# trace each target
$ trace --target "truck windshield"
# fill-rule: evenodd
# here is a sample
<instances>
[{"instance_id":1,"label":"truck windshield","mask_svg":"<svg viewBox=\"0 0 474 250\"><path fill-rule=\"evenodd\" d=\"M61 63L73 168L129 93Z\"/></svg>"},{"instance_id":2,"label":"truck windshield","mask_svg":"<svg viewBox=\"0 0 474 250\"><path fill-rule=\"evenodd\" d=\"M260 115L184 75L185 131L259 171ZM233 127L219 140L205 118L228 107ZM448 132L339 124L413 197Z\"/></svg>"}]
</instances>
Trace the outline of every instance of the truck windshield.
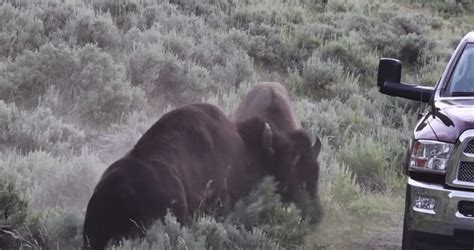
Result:
<instances>
[{"instance_id":1,"label":"truck windshield","mask_svg":"<svg viewBox=\"0 0 474 250\"><path fill-rule=\"evenodd\" d=\"M446 96L474 96L474 44L469 42L466 46L454 70L449 80L446 91Z\"/></svg>"}]
</instances>

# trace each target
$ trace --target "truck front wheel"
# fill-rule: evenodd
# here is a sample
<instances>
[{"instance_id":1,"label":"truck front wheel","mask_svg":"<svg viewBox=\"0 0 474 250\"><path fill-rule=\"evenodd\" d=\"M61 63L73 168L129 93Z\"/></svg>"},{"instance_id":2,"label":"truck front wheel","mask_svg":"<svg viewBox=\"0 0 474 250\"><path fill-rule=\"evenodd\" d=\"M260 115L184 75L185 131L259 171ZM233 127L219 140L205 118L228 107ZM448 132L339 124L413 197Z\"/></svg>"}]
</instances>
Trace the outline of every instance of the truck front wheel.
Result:
<instances>
[{"instance_id":1,"label":"truck front wheel","mask_svg":"<svg viewBox=\"0 0 474 250\"><path fill-rule=\"evenodd\" d=\"M411 197L410 198L411 192L410 187L408 184L406 188L405 205L404 220L403 225L402 246L402 250L412 250L414 246L413 242L414 240L413 231L412 233L409 229L408 231L409 214L409 210Z\"/></svg>"}]
</instances>

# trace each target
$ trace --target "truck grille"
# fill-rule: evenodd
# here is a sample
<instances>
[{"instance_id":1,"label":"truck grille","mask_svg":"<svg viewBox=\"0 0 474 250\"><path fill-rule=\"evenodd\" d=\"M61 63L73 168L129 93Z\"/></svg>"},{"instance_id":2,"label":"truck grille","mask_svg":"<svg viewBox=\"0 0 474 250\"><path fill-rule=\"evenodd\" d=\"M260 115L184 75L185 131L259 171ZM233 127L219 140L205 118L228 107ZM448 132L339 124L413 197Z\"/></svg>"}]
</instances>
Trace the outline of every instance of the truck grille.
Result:
<instances>
[{"instance_id":1,"label":"truck grille","mask_svg":"<svg viewBox=\"0 0 474 250\"><path fill-rule=\"evenodd\" d=\"M470 140L469 142L464 149L464 151L462 152L467 153L474 154L474 140Z\"/></svg>"},{"instance_id":2,"label":"truck grille","mask_svg":"<svg viewBox=\"0 0 474 250\"><path fill-rule=\"evenodd\" d=\"M474 190L474 129L470 129L463 132L459 137L454 146L449 159L448 167L446 173L446 184L449 186Z\"/></svg>"},{"instance_id":3,"label":"truck grille","mask_svg":"<svg viewBox=\"0 0 474 250\"><path fill-rule=\"evenodd\" d=\"M460 162L459 168L458 171L458 179L459 181L470 182L474 182L474 162Z\"/></svg>"}]
</instances>

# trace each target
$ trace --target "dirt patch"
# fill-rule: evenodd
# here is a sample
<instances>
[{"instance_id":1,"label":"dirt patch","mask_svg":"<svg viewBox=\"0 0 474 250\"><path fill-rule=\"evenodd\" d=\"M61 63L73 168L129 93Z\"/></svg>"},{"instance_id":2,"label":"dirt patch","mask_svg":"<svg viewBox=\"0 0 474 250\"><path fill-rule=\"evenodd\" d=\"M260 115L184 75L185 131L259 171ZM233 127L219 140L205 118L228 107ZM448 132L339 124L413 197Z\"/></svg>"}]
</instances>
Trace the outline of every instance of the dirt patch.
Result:
<instances>
[{"instance_id":1,"label":"dirt patch","mask_svg":"<svg viewBox=\"0 0 474 250\"><path fill-rule=\"evenodd\" d=\"M402 204L391 207L386 210L382 210L374 215L356 216L346 216L339 211L335 211L329 212L320 225L314 232L307 237L306 241L309 246L318 249L375 249L401 249L403 222L403 200L399 200Z\"/></svg>"},{"instance_id":2,"label":"dirt patch","mask_svg":"<svg viewBox=\"0 0 474 250\"><path fill-rule=\"evenodd\" d=\"M386 225L371 225L367 227L364 231L364 233L360 239L355 239L352 246L350 246L346 249L397 249L401 249L402 236L403 222L403 212L393 214L387 217L387 221Z\"/></svg>"}]
</instances>

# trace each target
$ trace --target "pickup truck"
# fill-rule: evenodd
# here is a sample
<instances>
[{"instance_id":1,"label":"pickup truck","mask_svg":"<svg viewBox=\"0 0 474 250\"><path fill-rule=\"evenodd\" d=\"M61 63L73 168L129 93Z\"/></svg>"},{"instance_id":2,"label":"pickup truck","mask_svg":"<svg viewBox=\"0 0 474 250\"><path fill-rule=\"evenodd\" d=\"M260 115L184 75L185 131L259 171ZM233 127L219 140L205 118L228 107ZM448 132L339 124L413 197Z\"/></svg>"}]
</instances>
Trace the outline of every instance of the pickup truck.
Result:
<instances>
[{"instance_id":1,"label":"pickup truck","mask_svg":"<svg viewBox=\"0 0 474 250\"><path fill-rule=\"evenodd\" d=\"M401 83L401 73L402 65L399 60L390 58L381 58L379 63L377 85L381 93L427 103L427 109L421 116L414 129L407 153L405 165L405 171L407 178L403 232L402 249L474 249L474 32L470 32L462 39L452 55L442 75L434 87L421 86Z\"/></svg>"}]
</instances>

